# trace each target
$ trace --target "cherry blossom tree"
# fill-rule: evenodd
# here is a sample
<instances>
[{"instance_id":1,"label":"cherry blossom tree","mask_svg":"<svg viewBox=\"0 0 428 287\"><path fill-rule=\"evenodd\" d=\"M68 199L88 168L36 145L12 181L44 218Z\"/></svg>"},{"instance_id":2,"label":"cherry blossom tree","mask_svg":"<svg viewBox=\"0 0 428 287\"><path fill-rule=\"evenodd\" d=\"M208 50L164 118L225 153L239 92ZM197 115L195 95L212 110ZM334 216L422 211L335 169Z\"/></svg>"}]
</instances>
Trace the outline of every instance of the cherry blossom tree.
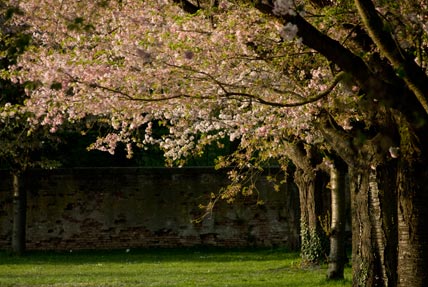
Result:
<instances>
[{"instance_id":1,"label":"cherry blossom tree","mask_svg":"<svg viewBox=\"0 0 428 287\"><path fill-rule=\"evenodd\" d=\"M32 57L39 58L41 52L51 56L28 73L20 69L20 78L40 83L40 78L34 79L32 75L45 74L48 90L38 89L34 93L48 92L50 96L42 98L34 95L35 103L29 101L28 107L41 118L34 123L50 124L53 130L67 118L72 120L82 118L89 114L105 117L117 131L99 139L92 147L113 153L119 140L125 142L130 154L132 141L141 146L156 143L162 147L170 160L179 164L191 153L201 153L205 146L221 138L240 139L241 147L248 149L247 154L257 149L253 140L260 135L274 134L275 143L263 158L284 155L278 142L294 131L309 130L311 110L317 111L320 107L308 105L332 90L339 80L338 76L328 88L329 79L321 79L321 70L313 70L314 77L304 82L305 72L295 79L281 73L284 55L280 50L274 51L267 43L294 48L282 38L293 39L277 22L275 27L259 12L251 7L242 8L226 2L220 3L218 7L199 7L188 5L183 10L162 1L151 6L140 3L113 3L114 7L108 6L110 15L97 15L102 9L103 2L85 8L89 16L76 16L82 9L78 7L58 6L62 11L52 11L53 22L60 15L66 15L62 22L50 36L39 32L48 30L45 10L49 4L39 7L33 2L27 9L33 11L43 11L40 19L32 24L35 38L42 37L41 42L51 44L38 48L32 56L29 52L21 64L27 68L26 61L34 62ZM152 125L153 121L160 121L171 126L169 134L159 140L152 137ZM60 44L77 52L56 54L60 30L66 34L62 37L73 42ZM132 136L135 128L145 126L145 138L141 139ZM302 225L314 230L320 229L315 215L313 220ZM45 67L57 65L60 60L66 65L62 71ZM289 126L279 119L289 113ZM234 29L233 22L245 25L239 31ZM259 32L252 34L252 28L258 21ZM94 59L94 47L84 44L94 42L97 55ZM272 111L270 106L282 107L281 111ZM79 68L67 66L72 62L76 62ZM307 91L304 85L311 85L313 90ZM105 26L103 17L112 22ZM254 95L253 91L261 91L263 95ZM306 132L303 138L315 136ZM227 17L227 21L219 21L220 17ZM50 105L47 111L38 109ZM142 15L138 13L142 9L146 12ZM76 45L76 38L82 43ZM62 106L66 100L68 107ZM263 53L272 54L265 57Z\"/></svg>"},{"instance_id":2,"label":"cherry blossom tree","mask_svg":"<svg viewBox=\"0 0 428 287\"><path fill-rule=\"evenodd\" d=\"M293 158L289 144L303 143L337 155L348 165L353 206L353 278L355 286L423 286L427 280L428 234L423 218L427 218L428 194L426 190L428 83L426 72L428 4L424 1L371 1L367 0L343 1L294 1L288 0L266 1L125 1L67 1L33 0L24 2L16 1L23 14L14 18L16 25L28 25L35 43L9 71L7 77L17 82L28 82L26 108L34 116L30 122L35 126L42 125L54 132L66 121L77 121L90 115L95 115L111 125L115 131L95 142L93 147L113 153L119 141L124 142L130 155L133 145L143 148L151 144L159 144L171 162L180 163L188 155L202 152L204 146L226 137L232 140L239 139L240 147L232 160L241 168L264 160ZM156 137L152 131L153 122L169 127L169 134ZM136 130L143 128L144 137L136 137Z\"/></svg>"},{"instance_id":3,"label":"cherry blossom tree","mask_svg":"<svg viewBox=\"0 0 428 287\"><path fill-rule=\"evenodd\" d=\"M180 162L192 153L201 153L206 145L227 136L232 140L239 138L242 147L249 149L249 143L257 134L247 132L256 129L261 136L280 125L283 130L287 128L277 121L278 115L270 115L267 121L272 121L272 126L264 125L264 118L276 95L284 98L291 94L289 106L297 106L292 112L296 115L308 113L297 110L302 104L313 101L288 88L293 80L270 68L279 64L274 61L266 62L248 42L252 36L248 34L253 24L261 14L253 9L241 10L231 4L223 3L216 11L230 18L232 22L247 17L246 28L241 31L234 31L230 23L221 24L214 17L213 11L198 15L190 15L176 6L161 2L148 7L147 3L139 7L114 3L106 9L101 2L85 8L89 15L75 16L82 10L79 4L65 4L57 7L60 11L51 11L52 22L60 15L67 15L50 36L41 32L49 29L45 11L50 4L44 2L44 8L33 2L26 9L33 11L36 18L22 20L24 24L32 20L33 37L42 43L33 54L29 52L22 59L19 78L41 84L40 76L34 78L31 74L43 75L48 82L46 87L34 91L32 99L27 102L28 109L36 115L35 125L49 125L53 133L64 120L78 120L90 114L105 118L117 131L99 139L92 147L113 153L119 140L125 142L129 153L133 142L142 147L155 143L160 145L171 162ZM266 39L272 42L282 41L278 31L279 27L270 27L267 22L261 26L256 45L260 46ZM160 139L152 138L152 125L154 121L160 121L171 126L170 134ZM56 54L60 30L64 32L63 38L73 42L59 44L76 52ZM52 56L32 67L38 70L26 71L26 61L33 62L41 53ZM270 85L272 90L265 92L269 97L257 97L248 92L257 89L261 91ZM132 135L135 129L145 126L145 136L142 140ZM291 116L294 121L289 127L305 124L305 119ZM316 215L314 220L303 225L315 230ZM279 147L269 149L271 157L279 151ZM64 70L58 71L56 65L63 60ZM97 50L95 59L93 47L84 44L93 42ZM75 61L79 69L69 67L70 61ZM45 98L34 95L40 92L50 94ZM101 17L114 21L106 25ZM220 39L227 39L223 46L218 45ZM138 11L144 9L147 13L141 16ZM226 74L221 70L229 68L231 73ZM104 9L111 15L99 14ZM259 101L265 101L266 107L260 106ZM275 141L282 139L279 131ZM39 19L37 15L38 10L43 11ZM252 123L255 117L259 118L258 122ZM299 91L306 93L301 85ZM111 43L118 43L114 49ZM197 9L205 12L210 9ZM205 45L212 46L208 51ZM269 49L262 46L256 49ZM62 106L66 101L69 107ZM80 43L76 47L76 38ZM241 79L235 78L239 73ZM48 108L40 110L40 106Z\"/></svg>"}]
</instances>

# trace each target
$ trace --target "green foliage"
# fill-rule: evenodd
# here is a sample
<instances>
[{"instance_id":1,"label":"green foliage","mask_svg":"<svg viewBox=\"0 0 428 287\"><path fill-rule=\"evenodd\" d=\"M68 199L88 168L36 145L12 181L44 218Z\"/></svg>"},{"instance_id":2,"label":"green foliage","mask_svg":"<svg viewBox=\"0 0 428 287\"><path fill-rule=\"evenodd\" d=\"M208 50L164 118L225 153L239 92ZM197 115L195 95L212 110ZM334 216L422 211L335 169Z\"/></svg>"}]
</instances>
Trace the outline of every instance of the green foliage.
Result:
<instances>
[{"instance_id":1,"label":"green foliage","mask_svg":"<svg viewBox=\"0 0 428 287\"><path fill-rule=\"evenodd\" d=\"M368 270L369 266L366 262L362 261L361 262L359 266L359 271L356 277L357 277L358 286L366 286L366 284L368 277Z\"/></svg>"},{"instance_id":2,"label":"green foliage","mask_svg":"<svg viewBox=\"0 0 428 287\"><path fill-rule=\"evenodd\" d=\"M86 20L82 17L76 17L71 21L70 21L67 27L70 30L79 31L83 31L88 32L95 29L95 27L90 23L86 22Z\"/></svg>"},{"instance_id":3,"label":"green foliage","mask_svg":"<svg viewBox=\"0 0 428 287\"><path fill-rule=\"evenodd\" d=\"M306 224L302 222L301 225L301 256L303 264L319 264L325 261L326 257L325 239L322 238L324 237L321 233L314 229L310 229Z\"/></svg>"},{"instance_id":4,"label":"green foliage","mask_svg":"<svg viewBox=\"0 0 428 287\"><path fill-rule=\"evenodd\" d=\"M50 87L50 88L54 90L58 90L62 89L62 84L58 82L53 82Z\"/></svg>"},{"instance_id":5,"label":"green foliage","mask_svg":"<svg viewBox=\"0 0 428 287\"><path fill-rule=\"evenodd\" d=\"M8 65L15 64L18 56L26 50L31 41L31 36L27 34L23 31L16 31L12 30L8 31L5 29L0 30L0 45L1 67L4 68Z\"/></svg>"},{"instance_id":6,"label":"green foliage","mask_svg":"<svg viewBox=\"0 0 428 287\"><path fill-rule=\"evenodd\" d=\"M25 98L23 87L15 84L8 80L9 72L7 68L11 65L15 64L18 56L25 51L32 38L21 29L17 29L9 26L7 21L17 10L14 8L5 8L0 6L0 75L0 105L4 105L5 103L18 104L22 104Z\"/></svg>"}]
</instances>

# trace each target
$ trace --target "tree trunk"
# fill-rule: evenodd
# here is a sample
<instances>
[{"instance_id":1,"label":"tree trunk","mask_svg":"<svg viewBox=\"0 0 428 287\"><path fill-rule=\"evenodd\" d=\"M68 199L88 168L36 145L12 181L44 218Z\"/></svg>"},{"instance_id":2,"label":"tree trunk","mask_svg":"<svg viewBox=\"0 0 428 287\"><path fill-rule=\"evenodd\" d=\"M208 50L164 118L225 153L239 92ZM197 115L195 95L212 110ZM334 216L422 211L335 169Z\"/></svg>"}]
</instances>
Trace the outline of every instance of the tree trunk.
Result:
<instances>
[{"instance_id":1,"label":"tree trunk","mask_svg":"<svg viewBox=\"0 0 428 287\"><path fill-rule=\"evenodd\" d=\"M21 255L25 252L26 244L26 190L23 184L22 174L14 172L12 176L13 176L13 219L12 242L12 251L14 254Z\"/></svg>"},{"instance_id":2,"label":"tree trunk","mask_svg":"<svg viewBox=\"0 0 428 287\"><path fill-rule=\"evenodd\" d=\"M301 230L300 228L301 242L301 255L303 264L318 264L325 260L326 256L326 234L322 228L320 218L326 215L327 211L323 202L324 188L326 184L322 172L318 170L318 166L322 161L319 151L313 146L300 142L284 142L285 152L295 165L297 170L294 173L294 180L299 190L300 214Z\"/></svg>"},{"instance_id":3,"label":"tree trunk","mask_svg":"<svg viewBox=\"0 0 428 287\"><path fill-rule=\"evenodd\" d=\"M358 56L335 40L322 33L308 22L298 13L278 16L297 26L297 37L301 37L304 45L317 51L352 77L368 101L359 101L360 105L358 109L364 116L365 127L371 127L371 133L369 129L351 132L346 132L337 125L333 126L326 124L332 117L327 120L320 113L324 136L332 147L352 168L350 179L353 217L353 266L355 286L422 286L428 282L428 228L427 224L428 214L428 172L427 168L428 124L428 85L427 76L423 68L417 65L414 60L402 51L379 13L372 0L354 0L355 6L369 36L380 52L391 63L380 69L390 76L389 69L404 71L400 75L389 77L385 81L375 69L370 69L371 63ZM273 15L271 1L252 1L261 12ZM399 166L393 167L394 159L388 158L387 151L399 146L403 155L399 158L391 153L391 157L399 161ZM408 122L400 121L392 124L389 112L395 116L400 115ZM365 135L364 142L352 141L357 132ZM401 129L399 140L396 134L396 129ZM371 136L374 131L379 133L375 136ZM386 111L386 117L381 116Z\"/></svg>"},{"instance_id":4,"label":"tree trunk","mask_svg":"<svg viewBox=\"0 0 428 287\"><path fill-rule=\"evenodd\" d=\"M346 173L344 168L339 168L334 165L330 166L331 207L331 220L330 243L330 249L328 270L327 277L330 279L344 279L344 266L347 260L346 255L345 236L346 214L345 196L346 188Z\"/></svg>"},{"instance_id":5,"label":"tree trunk","mask_svg":"<svg viewBox=\"0 0 428 287\"><path fill-rule=\"evenodd\" d=\"M398 285L403 287L407 286L418 287L427 286L428 278L428 227L426 223L428 219L428 172L426 163L421 163L413 166L404 160L400 162L397 181L398 185L398 265L397 269L398 277Z\"/></svg>"},{"instance_id":6,"label":"tree trunk","mask_svg":"<svg viewBox=\"0 0 428 287\"><path fill-rule=\"evenodd\" d=\"M392 166L381 166L377 167L369 167L358 169L350 168L350 182L352 205L352 230L353 246L352 250L353 270L353 286L396 286L396 278L397 234L395 209L396 203L396 197L394 185L395 181L395 173L396 169Z\"/></svg>"},{"instance_id":7,"label":"tree trunk","mask_svg":"<svg viewBox=\"0 0 428 287\"><path fill-rule=\"evenodd\" d=\"M320 184L317 180L317 176L314 170L304 172L302 169L297 169L295 173L295 182L299 189L301 224L301 256L304 264L318 264L325 259L326 250L324 242L325 240L325 233L321 227L319 217L322 217L322 204Z\"/></svg>"}]
</instances>

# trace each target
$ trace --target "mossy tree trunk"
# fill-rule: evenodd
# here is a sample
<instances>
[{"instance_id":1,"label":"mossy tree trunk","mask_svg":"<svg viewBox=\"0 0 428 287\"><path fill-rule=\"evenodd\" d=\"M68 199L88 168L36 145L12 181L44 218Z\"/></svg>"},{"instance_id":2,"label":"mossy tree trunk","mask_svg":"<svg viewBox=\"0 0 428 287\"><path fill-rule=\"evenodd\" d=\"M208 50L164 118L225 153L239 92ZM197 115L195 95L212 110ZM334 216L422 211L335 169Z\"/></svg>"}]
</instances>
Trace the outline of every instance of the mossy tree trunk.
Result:
<instances>
[{"instance_id":1,"label":"mossy tree trunk","mask_svg":"<svg viewBox=\"0 0 428 287\"><path fill-rule=\"evenodd\" d=\"M307 145L301 142L291 143L286 144L287 154L296 166L296 170L294 174L294 181L299 189L300 217L301 255L304 264L318 264L325 260L327 252L326 233L322 228L320 218L325 217L329 206L325 206L323 197L325 190L326 180L322 170L319 169L322 159L317 151L313 146Z\"/></svg>"},{"instance_id":2,"label":"mossy tree trunk","mask_svg":"<svg viewBox=\"0 0 428 287\"><path fill-rule=\"evenodd\" d=\"M314 172L306 172L300 169L295 172L295 182L299 189L300 213L301 255L302 259L305 264L318 264L325 260L326 254L326 247L324 243L326 237L325 233L320 224L320 218L322 215L322 201L318 183L317 182L317 174Z\"/></svg>"}]
</instances>

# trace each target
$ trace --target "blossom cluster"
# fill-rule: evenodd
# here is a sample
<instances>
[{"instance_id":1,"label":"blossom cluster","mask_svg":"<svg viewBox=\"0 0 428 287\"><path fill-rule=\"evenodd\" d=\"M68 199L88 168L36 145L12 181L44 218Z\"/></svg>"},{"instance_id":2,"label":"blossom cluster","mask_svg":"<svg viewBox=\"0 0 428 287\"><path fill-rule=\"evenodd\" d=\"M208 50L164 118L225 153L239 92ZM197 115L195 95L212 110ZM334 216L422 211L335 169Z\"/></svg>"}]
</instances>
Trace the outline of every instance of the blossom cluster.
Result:
<instances>
[{"instance_id":1,"label":"blossom cluster","mask_svg":"<svg viewBox=\"0 0 428 287\"><path fill-rule=\"evenodd\" d=\"M266 151L266 158L282 156L281 142L295 137L310 143L319 143L321 136L316 128L317 115L321 109L327 109L335 115L339 123L348 126L346 119L358 116L353 107L355 96L352 92L344 97L336 96L345 91L338 88L328 97L299 106L325 90L334 77L325 60L302 46L283 40L296 38L298 30L296 25L289 23L283 26L280 19L275 21L248 5L237 6L236 1L220 1L218 9L206 9L194 14L188 14L170 1L163 0L145 1L132 0L116 1L33 0L18 2L23 13L15 16L15 25L27 25L34 38L34 45L19 58L18 64L10 68L13 80L21 82L33 82L38 84L27 91L26 110L35 116L30 121L35 125L47 125L53 133L66 121L72 122L89 117L95 117L112 126L112 131L91 146L113 153L119 141L125 142L130 156L133 143L142 148L152 144L159 144L168 157L175 161L194 153L200 153L205 146L227 136L231 141L239 140L241 147L256 150L256 146ZM273 11L277 15L294 14L294 0L276 0ZM156 136L152 131L153 123L158 123L169 129L169 133ZM135 136L136 131L143 132L144 136ZM335 113L340 104L341 112Z\"/></svg>"},{"instance_id":2,"label":"blossom cluster","mask_svg":"<svg viewBox=\"0 0 428 287\"><path fill-rule=\"evenodd\" d=\"M294 1L292 0L275 0L274 3L273 13L280 16L291 15L295 15L294 5Z\"/></svg>"}]
</instances>

